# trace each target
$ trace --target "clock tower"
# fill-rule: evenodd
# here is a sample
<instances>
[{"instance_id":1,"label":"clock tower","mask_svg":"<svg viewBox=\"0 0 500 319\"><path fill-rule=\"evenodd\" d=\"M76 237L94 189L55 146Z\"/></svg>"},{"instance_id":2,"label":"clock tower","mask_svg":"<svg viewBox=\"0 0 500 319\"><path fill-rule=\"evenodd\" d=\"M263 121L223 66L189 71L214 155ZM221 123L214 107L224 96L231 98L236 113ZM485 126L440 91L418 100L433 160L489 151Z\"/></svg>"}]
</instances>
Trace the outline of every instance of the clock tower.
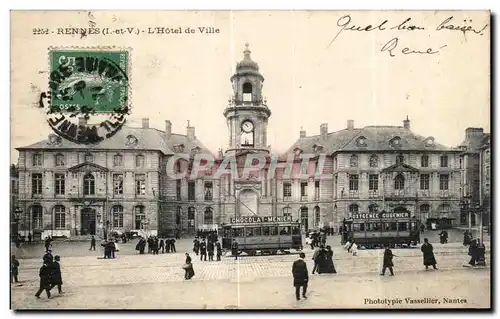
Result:
<instances>
[{"instance_id":1,"label":"clock tower","mask_svg":"<svg viewBox=\"0 0 500 319\"><path fill-rule=\"evenodd\" d=\"M264 78L260 72L258 64L251 59L248 44L246 44L243 60L237 63L235 72L230 79L232 83L233 93L228 105L224 111L229 131L229 147L225 153L235 152L247 149L260 152L269 152L267 144L267 131L268 119L271 113L262 95L262 90Z\"/></svg>"}]
</instances>

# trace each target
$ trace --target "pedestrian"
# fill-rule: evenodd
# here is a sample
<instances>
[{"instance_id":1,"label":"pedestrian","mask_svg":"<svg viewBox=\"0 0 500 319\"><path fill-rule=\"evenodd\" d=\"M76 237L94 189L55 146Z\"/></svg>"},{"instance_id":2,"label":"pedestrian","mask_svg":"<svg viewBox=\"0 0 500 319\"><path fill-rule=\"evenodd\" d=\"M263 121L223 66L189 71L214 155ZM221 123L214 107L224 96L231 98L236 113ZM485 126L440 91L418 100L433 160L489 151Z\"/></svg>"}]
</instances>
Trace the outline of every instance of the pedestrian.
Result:
<instances>
[{"instance_id":1,"label":"pedestrian","mask_svg":"<svg viewBox=\"0 0 500 319\"><path fill-rule=\"evenodd\" d=\"M104 249L104 259L108 259L111 258L111 251L110 242L109 242L105 240L104 241L101 245Z\"/></svg>"},{"instance_id":2,"label":"pedestrian","mask_svg":"<svg viewBox=\"0 0 500 319\"><path fill-rule=\"evenodd\" d=\"M51 297L50 291L51 283L51 270L49 266L48 260L44 259L43 264L40 269L39 271L40 283L39 288L35 295L36 298L40 298L40 294L45 290L47 295L47 298L50 299Z\"/></svg>"},{"instance_id":3,"label":"pedestrian","mask_svg":"<svg viewBox=\"0 0 500 319\"><path fill-rule=\"evenodd\" d=\"M201 243L200 244L200 261L206 261L207 255L207 246L205 240L205 238L203 238Z\"/></svg>"},{"instance_id":4,"label":"pedestrian","mask_svg":"<svg viewBox=\"0 0 500 319\"><path fill-rule=\"evenodd\" d=\"M154 254L158 255L159 249L159 242L157 237L154 237L153 241L153 245L152 250L153 254Z\"/></svg>"},{"instance_id":5,"label":"pedestrian","mask_svg":"<svg viewBox=\"0 0 500 319\"><path fill-rule=\"evenodd\" d=\"M160 250L161 248L161 250L162 255L165 251L165 249L164 240L162 239L160 239L159 244Z\"/></svg>"},{"instance_id":6,"label":"pedestrian","mask_svg":"<svg viewBox=\"0 0 500 319\"><path fill-rule=\"evenodd\" d=\"M344 249L349 252L349 250L352 245L351 241L349 240L351 239L348 239L344 246Z\"/></svg>"},{"instance_id":7,"label":"pedestrian","mask_svg":"<svg viewBox=\"0 0 500 319\"><path fill-rule=\"evenodd\" d=\"M14 283L18 283L18 269L20 265L18 260L16 259L15 255L12 255L11 258L11 265L10 269L11 275L11 283L16 282Z\"/></svg>"},{"instance_id":8,"label":"pedestrian","mask_svg":"<svg viewBox=\"0 0 500 319\"><path fill-rule=\"evenodd\" d=\"M113 259L115 258L116 246L114 240L110 240L109 243L109 258L113 258Z\"/></svg>"},{"instance_id":9,"label":"pedestrian","mask_svg":"<svg viewBox=\"0 0 500 319\"><path fill-rule=\"evenodd\" d=\"M316 258L318 262L317 273L319 274L328 272L327 271L327 251L323 245L320 245L320 247L317 258Z\"/></svg>"},{"instance_id":10,"label":"pedestrian","mask_svg":"<svg viewBox=\"0 0 500 319\"><path fill-rule=\"evenodd\" d=\"M423 224L421 224L420 227L420 232L423 234L425 230L425 228Z\"/></svg>"},{"instance_id":11,"label":"pedestrian","mask_svg":"<svg viewBox=\"0 0 500 319\"><path fill-rule=\"evenodd\" d=\"M48 249L50 250L47 250L43 257L44 260L48 260L48 261L50 264L53 260L52 250Z\"/></svg>"},{"instance_id":12,"label":"pedestrian","mask_svg":"<svg viewBox=\"0 0 500 319\"><path fill-rule=\"evenodd\" d=\"M185 280L189 280L190 279L195 275L193 266L191 258L188 253L185 253L186 258L185 263L183 266L183 268L185 271Z\"/></svg>"},{"instance_id":13,"label":"pedestrian","mask_svg":"<svg viewBox=\"0 0 500 319\"><path fill-rule=\"evenodd\" d=\"M327 247L326 245L326 249L325 268L325 273L332 273L336 274L337 273L333 262L333 252L331 248L332 247L328 245Z\"/></svg>"},{"instance_id":14,"label":"pedestrian","mask_svg":"<svg viewBox=\"0 0 500 319\"><path fill-rule=\"evenodd\" d=\"M235 260L237 260L238 254L238 244L236 240L237 239L233 239L233 242L231 246L231 250L232 254L235 258Z\"/></svg>"},{"instance_id":15,"label":"pedestrian","mask_svg":"<svg viewBox=\"0 0 500 319\"><path fill-rule=\"evenodd\" d=\"M470 244L469 247L468 255L472 257L471 258L469 262L469 265L474 266L476 266L476 262L477 262L479 258L478 244L476 239L472 239Z\"/></svg>"},{"instance_id":16,"label":"pedestrian","mask_svg":"<svg viewBox=\"0 0 500 319\"><path fill-rule=\"evenodd\" d=\"M432 244L429 243L428 238L424 238L424 244L421 246L421 250L423 254L423 263L427 271L429 266L433 266L433 268L437 270L435 257L433 252L433 248Z\"/></svg>"},{"instance_id":17,"label":"pedestrian","mask_svg":"<svg viewBox=\"0 0 500 319\"><path fill-rule=\"evenodd\" d=\"M471 242L471 236L468 230L465 230L464 234L463 235L463 246L468 246Z\"/></svg>"},{"instance_id":18,"label":"pedestrian","mask_svg":"<svg viewBox=\"0 0 500 319\"><path fill-rule=\"evenodd\" d=\"M51 285L50 289L51 289L56 286L58 287L58 293L61 294L63 293L61 285L63 284L60 266L60 256L56 255L54 258L54 262L50 265L51 273Z\"/></svg>"},{"instance_id":19,"label":"pedestrian","mask_svg":"<svg viewBox=\"0 0 500 319\"><path fill-rule=\"evenodd\" d=\"M28 242L30 245L32 241L32 237L31 233L28 233Z\"/></svg>"},{"instance_id":20,"label":"pedestrian","mask_svg":"<svg viewBox=\"0 0 500 319\"><path fill-rule=\"evenodd\" d=\"M96 241L94 236L92 234L91 238L90 249L88 250L94 250L95 252Z\"/></svg>"},{"instance_id":21,"label":"pedestrian","mask_svg":"<svg viewBox=\"0 0 500 319\"><path fill-rule=\"evenodd\" d=\"M320 252L321 248L319 246L314 252L314 253L312 258L314 262L313 271L312 269L312 274L315 274L315 271L317 271L319 267L319 261L318 256Z\"/></svg>"},{"instance_id":22,"label":"pedestrian","mask_svg":"<svg viewBox=\"0 0 500 319\"><path fill-rule=\"evenodd\" d=\"M390 248L390 244L387 244L384 252L383 263L382 273L379 275L385 275L385 272L387 268L388 268L390 272L390 276L394 276L393 268L394 266L393 261L393 257L395 257L392 252Z\"/></svg>"},{"instance_id":23,"label":"pedestrian","mask_svg":"<svg viewBox=\"0 0 500 319\"><path fill-rule=\"evenodd\" d=\"M194 237L196 238L193 241L193 251L196 255L197 257L199 253L199 247L200 243L199 242L198 237Z\"/></svg>"},{"instance_id":24,"label":"pedestrian","mask_svg":"<svg viewBox=\"0 0 500 319\"><path fill-rule=\"evenodd\" d=\"M307 266L304 260L305 255L302 251L299 255L300 259L296 260L293 264L292 269L293 279L293 283L295 290L296 300L300 300L300 287L302 287L302 298L307 299L306 295L308 284L308 278L309 280Z\"/></svg>"},{"instance_id":25,"label":"pedestrian","mask_svg":"<svg viewBox=\"0 0 500 319\"><path fill-rule=\"evenodd\" d=\"M138 242L140 243L139 248L139 252L140 254L144 254L145 252L146 245L146 241L145 239L141 237L140 241Z\"/></svg>"},{"instance_id":26,"label":"pedestrian","mask_svg":"<svg viewBox=\"0 0 500 319\"><path fill-rule=\"evenodd\" d=\"M51 244L51 239L48 235L45 240L44 247L45 245L45 250L48 252L50 250Z\"/></svg>"},{"instance_id":27,"label":"pedestrian","mask_svg":"<svg viewBox=\"0 0 500 319\"><path fill-rule=\"evenodd\" d=\"M170 246L171 252L177 253L176 252L176 247L175 245L176 239L172 237L170 241Z\"/></svg>"},{"instance_id":28,"label":"pedestrian","mask_svg":"<svg viewBox=\"0 0 500 319\"><path fill-rule=\"evenodd\" d=\"M353 256L357 256L357 251L358 247L356 243L353 241L351 245L351 246L350 250Z\"/></svg>"},{"instance_id":29,"label":"pedestrian","mask_svg":"<svg viewBox=\"0 0 500 319\"><path fill-rule=\"evenodd\" d=\"M217 240L215 244L216 252L216 259L217 261L221 261L222 248L220 242Z\"/></svg>"},{"instance_id":30,"label":"pedestrian","mask_svg":"<svg viewBox=\"0 0 500 319\"><path fill-rule=\"evenodd\" d=\"M440 238L440 243L443 244L447 243L447 232L443 230L443 232L442 230L439 234Z\"/></svg>"},{"instance_id":31,"label":"pedestrian","mask_svg":"<svg viewBox=\"0 0 500 319\"><path fill-rule=\"evenodd\" d=\"M215 247L214 243L211 241L209 241L207 247L207 249L209 261L213 261L213 259Z\"/></svg>"}]
</instances>

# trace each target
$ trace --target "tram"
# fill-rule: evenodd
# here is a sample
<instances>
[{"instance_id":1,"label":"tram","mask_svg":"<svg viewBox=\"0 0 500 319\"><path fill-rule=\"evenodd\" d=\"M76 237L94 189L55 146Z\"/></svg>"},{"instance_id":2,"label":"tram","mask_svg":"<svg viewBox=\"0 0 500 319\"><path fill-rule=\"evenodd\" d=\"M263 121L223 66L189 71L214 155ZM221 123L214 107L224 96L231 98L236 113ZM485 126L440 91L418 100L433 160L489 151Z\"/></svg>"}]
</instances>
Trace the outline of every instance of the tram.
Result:
<instances>
[{"instance_id":1,"label":"tram","mask_svg":"<svg viewBox=\"0 0 500 319\"><path fill-rule=\"evenodd\" d=\"M343 221L343 230L341 243L344 244L351 239L360 247L369 248L382 247L388 244L392 246L409 247L420 244L420 226L415 217L410 217L409 211L398 213L382 211L375 213L365 213L353 214L352 217Z\"/></svg>"},{"instance_id":2,"label":"tram","mask_svg":"<svg viewBox=\"0 0 500 319\"><path fill-rule=\"evenodd\" d=\"M233 240L237 240L239 252L244 252L251 256L255 255L259 252L262 254L277 254L278 250L284 253L290 253L290 249L302 250L302 237L300 231L300 223L293 221L291 216L282 216L276 217L266 216L262 217L258 216L247 216L239 218L231 218L230 223L222 225L222 248L230 250Z\"/></svg>"}]
</instances>

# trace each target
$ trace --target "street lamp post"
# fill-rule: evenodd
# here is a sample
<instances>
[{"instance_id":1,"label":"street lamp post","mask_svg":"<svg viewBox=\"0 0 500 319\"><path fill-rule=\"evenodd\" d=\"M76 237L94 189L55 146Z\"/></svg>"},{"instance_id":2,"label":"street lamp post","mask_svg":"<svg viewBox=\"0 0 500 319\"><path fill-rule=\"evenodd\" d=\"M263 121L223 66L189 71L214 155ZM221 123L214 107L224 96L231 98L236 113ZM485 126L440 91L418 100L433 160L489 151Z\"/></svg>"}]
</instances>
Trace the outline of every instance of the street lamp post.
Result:
<instances>
[{"instance_id":1,"label":"street lamp post","mask_svg":"<svg viewBox=\"0 0 500 319\"><path fill-rule=\"evenodd\" d=\"M14 220L11 222L12 226L11 230L12 234L12 240L17 244L19 236L18 234L19 232L19 222L21 217L22 211L19 207L16 207L14 211Z\"/></svg>"}]
</instances>

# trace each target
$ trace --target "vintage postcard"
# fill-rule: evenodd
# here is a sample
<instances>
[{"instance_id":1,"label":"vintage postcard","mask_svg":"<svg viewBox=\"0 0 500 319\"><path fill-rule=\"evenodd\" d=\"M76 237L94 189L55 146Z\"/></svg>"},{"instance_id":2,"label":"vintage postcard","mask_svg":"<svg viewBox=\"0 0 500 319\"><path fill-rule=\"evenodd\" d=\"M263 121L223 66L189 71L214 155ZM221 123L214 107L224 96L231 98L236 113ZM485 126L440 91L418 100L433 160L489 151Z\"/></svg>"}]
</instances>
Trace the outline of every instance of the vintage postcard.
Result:
<instances>
[{"instance_id":1,"label":"vintage postcard","mask_svg":"<svg viewBox=\"0 0 500 319\"><path fill-rule=\"evenodd\" d=\"M491 309L491 294L490 27L490 11L11 11L11 147L10 152L11 308L15 310L42 309L224 309L228 310L353 309Z\"/></svg>"}]
</instances>

